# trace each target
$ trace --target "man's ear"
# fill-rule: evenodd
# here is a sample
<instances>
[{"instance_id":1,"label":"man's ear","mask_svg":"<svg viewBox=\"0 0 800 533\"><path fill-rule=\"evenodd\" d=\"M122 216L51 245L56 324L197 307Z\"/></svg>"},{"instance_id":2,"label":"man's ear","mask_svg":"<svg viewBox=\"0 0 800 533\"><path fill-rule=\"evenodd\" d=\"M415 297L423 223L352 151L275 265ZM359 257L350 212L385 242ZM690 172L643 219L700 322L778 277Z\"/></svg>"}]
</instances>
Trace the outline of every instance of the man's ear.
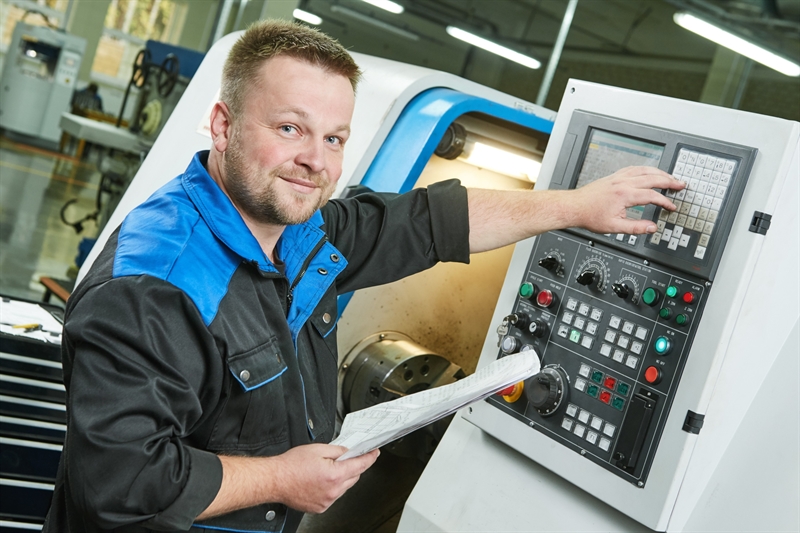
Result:
<instances>
[{"instance_id":1,"label":"man's ear","mask_svg":"<svg viewBox=\"0 0 800 533\"><path fill-rule=\"evenodd\" d=\"M225 153L232 131L231 113L226 103L218 100L212 109L210 117L210 129L212 140L215 150L221 153Z\"/></svg>"}]
</instances>

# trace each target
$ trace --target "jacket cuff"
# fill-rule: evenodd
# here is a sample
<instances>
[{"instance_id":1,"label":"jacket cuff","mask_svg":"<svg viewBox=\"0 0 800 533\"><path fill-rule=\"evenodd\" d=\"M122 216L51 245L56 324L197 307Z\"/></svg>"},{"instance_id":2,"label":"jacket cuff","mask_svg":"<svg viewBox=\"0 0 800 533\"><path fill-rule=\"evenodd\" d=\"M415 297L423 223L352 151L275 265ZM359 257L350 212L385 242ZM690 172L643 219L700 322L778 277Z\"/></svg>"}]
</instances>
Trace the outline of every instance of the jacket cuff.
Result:
<instances>
[{"instance_id":1,"label":"jacket cuff","mask_svg":"<svg viewBox=\"0 0 800 533\"><path fill-rule=\"evenodd\" d=\"M470 259L469 242L469 217L467 197L467 191L456 178L432 184L427 188L432 233L435 249L439 260L443 262L454 262L469 263Z\"/></svg>"},{"instance_id":2,"label":"jacket cuff","mask_svg":"<svg viewBox=\"0 0 800 533\"><path fill-rule=\"evenodd\" d=\"M142 524L146 527L162 530L167 529L188 530L196 519L211 503L218 493L222 482L222 463L214 453L186 447L189 460L189 469L186 483L178 498L174 500L170 506Z\"/></svg>"}]
</instances>

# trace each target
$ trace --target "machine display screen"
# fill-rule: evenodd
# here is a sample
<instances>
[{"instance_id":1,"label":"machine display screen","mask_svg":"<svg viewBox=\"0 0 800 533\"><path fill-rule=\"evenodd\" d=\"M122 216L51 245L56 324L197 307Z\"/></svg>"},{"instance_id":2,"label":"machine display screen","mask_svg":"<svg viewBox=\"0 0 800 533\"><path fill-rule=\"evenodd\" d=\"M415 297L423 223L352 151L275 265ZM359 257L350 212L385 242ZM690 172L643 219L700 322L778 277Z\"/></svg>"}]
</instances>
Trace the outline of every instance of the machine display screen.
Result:
<instances>
[{"instance_id":1,"label":"machine display screen","mask_svg":"<svg viewBox=\"0 0 800 533\"><path fill-rule=\"evenodd\" d=\"M575 188L579 188L611 174L627 166L658 166L664 151L664 146L597 129L593 129ZM627 210L627 218L637 220L642 218L644 206L635 206Z\"/></svg>"}]
</instances>

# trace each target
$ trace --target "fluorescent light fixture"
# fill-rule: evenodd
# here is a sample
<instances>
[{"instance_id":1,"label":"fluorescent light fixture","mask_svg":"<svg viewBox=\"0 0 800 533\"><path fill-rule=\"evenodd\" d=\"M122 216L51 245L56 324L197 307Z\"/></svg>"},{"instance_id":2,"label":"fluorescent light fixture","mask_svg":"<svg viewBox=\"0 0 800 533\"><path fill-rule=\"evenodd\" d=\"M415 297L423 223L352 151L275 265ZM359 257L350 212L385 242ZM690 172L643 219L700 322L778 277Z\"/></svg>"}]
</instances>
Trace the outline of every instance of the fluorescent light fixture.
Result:
<instances>
[{"instance_id":1,"label":"fluorescent light fixture","mask_svg":"<svg viewBox=\"0 0 800 533\"><path fill-rule=\"evenodd\" d=\"M535 59L465 31L453 26L447 26L446 32L453 37L520 64L533 69L537 69L541 67L541 63Z\"/></svg>"},{"instance_id":2,"label":"fluorescent light fixture","mask_svg":"<svg viewBox=\"0 0 800 533\"><path fill-rule=\"evenodd\" d=\"M299 9L294 9L293 14L294 18L313 25L320 25L323 20L318 16L309 12Z\"/></svg>"},{"instance_id":3,"label":"fluorescent light fixture","mask_svg":"<svg viewBox=\"0 0 800 533\"><path fill-rule=\"evenodd\" d=\"M492 171L515 178L529 181L535 183L538 177L542 163L480 141L470 142L469 136L463 153L457 158L474 166Z\"/></svg>"},{"instance_id":4,"label":"fluorescent light fixture","mask_svg":"<svg viewBox=\"0 0 800 533\"><path fill-rule=\"evenodd\" d=\"M404 7L401 5L389 0L361 0L364 2L385 10L395 14L403 13Z\"/></svg>"},{"instance_id":5,"label":"fluorescent light fixture","mask_svg":"<svg viewBox=\"0 0 800 533\"><path fill-rule=\"evenodd\" d=\"M676 24L718 44L788 76L796 77L800 76L800 65L784 58L770 51L705 21L691 14L683 12L674 13L673 19Z\"/></svg>"},{"instance_id":6,"label":"fluorescent light fixture","mask_svg":"<svg viewBox=\"0 0 800 533\"><path fill-rule=\"evenodd\" d=\"M381 21L359 12L336 4L330 6L330 10L335 13L339 13L389 32L406 38L415 41L419 40L420 36L414 33L385 22Z\"/></svg>"}]
</instances>

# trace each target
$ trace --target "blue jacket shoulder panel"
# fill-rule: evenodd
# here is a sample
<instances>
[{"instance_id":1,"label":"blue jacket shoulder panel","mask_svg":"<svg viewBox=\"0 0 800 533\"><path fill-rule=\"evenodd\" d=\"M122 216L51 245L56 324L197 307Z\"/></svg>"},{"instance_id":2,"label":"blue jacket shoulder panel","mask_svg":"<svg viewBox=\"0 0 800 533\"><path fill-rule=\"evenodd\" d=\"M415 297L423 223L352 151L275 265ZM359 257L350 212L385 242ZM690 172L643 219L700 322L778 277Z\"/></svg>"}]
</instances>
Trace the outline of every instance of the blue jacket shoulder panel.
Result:
<instances>
[{"instance_id":1,"label":"blue jacket shoulder panel","mask_svg":"<svg viewBox=\"0 0 800 533\"><path fill-rule=\"evenodd\" d=\"M121 226L113 268L113 277L148 275L169 282L184 291L193 301L208 326L216 315L220 301L226 294L228 283L241 262L241 258L220 243L201 218L190 199L185 194L180 178L175 178L128 215Z\"/></svg>"}]
</instances>

